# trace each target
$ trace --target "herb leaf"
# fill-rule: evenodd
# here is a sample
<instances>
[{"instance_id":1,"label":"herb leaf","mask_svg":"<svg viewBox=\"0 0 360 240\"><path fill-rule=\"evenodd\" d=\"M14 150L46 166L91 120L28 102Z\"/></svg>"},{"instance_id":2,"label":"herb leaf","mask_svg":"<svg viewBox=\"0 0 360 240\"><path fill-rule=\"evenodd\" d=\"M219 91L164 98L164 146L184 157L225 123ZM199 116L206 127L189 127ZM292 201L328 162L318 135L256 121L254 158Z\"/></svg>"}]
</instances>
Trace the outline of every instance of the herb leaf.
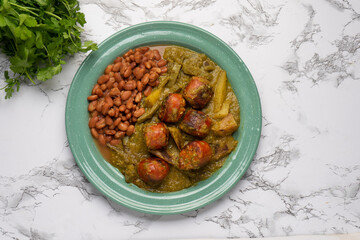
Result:
<instances>
[{"instance_id":1,"label":"herb leaf","mask_svg":"<svg viewBox=\"0 0 360 240\"><path fill-rule=\"evenodd\" d=\"M84 14L80 12L79 2L76 0L61 0L57 1L49 0L0 0L0 49L9 57L10 63L10 68L13 73L11 78L8 71L4 72L6 86L2 88L6 91L5 99L10 98L15 91L19 91L20 86L24 81L29 80L33 83L47 81L57 74L61 72L65 57L80 52L85 52L97 49L97 44L90 41L82 42L80 35L83 30L82 28L86 22Z\"/></svg>"}]
</instances>

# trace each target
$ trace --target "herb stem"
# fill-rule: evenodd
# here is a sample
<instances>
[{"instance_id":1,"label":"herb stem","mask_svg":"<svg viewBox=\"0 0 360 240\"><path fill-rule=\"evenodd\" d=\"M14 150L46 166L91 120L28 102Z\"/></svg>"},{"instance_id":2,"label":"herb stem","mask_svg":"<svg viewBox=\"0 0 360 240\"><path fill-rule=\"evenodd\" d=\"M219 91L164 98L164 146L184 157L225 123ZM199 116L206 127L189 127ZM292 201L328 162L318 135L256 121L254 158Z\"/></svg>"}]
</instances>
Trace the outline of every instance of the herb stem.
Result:
<instances>
[{"instance_id":1,"label":"herb stem","mask_svg":"<svg viewBox=\"0 0 360 240\"><path fill-rule=\"evenodd\" d=\"M45 13L58 19L58 20L62 20L62 18L48 11L44 11Z\"/></svg>"},{"instance_id":2,"label":"herb stem","mask_svg":"<svg viewBox=\"0 0 360 240\"><path fill-rule=\"evenodd\" d=\"M24 7L19 5L12 2L9 2L9 4L17 7L18 8L33 14L34 15L38 17L40 17L38 14L30 10L29 11L29 7Z\"/></svg>"},{"instance_id":3,"label":"herb stem","mask_svg":"<svg viewBox=\"0 0 360 240\"><path fill-rule=\"evenodd\" d=\"M28 79L35 85L35 83L28 73L27 70L25 73Z\"/></svg>"}]
</instances>

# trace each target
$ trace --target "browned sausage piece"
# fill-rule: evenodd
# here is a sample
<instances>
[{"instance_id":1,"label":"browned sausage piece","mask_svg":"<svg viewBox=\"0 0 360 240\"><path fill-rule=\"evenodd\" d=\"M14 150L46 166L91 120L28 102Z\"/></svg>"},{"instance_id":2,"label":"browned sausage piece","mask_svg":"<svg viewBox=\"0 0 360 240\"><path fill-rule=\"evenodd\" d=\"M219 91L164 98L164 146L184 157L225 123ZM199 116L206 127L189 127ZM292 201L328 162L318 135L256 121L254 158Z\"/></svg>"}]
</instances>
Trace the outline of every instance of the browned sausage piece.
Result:
<instances>
[{"instance_id":1,"label":"browned sausage piece","mask_svg":"<svg viewBox=\"0 0 360 240\"><path fill-rule=\"evenodd\" d=\"M188 85L185 88L183 92L184 97L186 100L193 108L200 109L204 108L206 105L211 99L214 93L213 90L210 85L209 81L204 78L193 76Z\"/></svg>"},{"instance_id":2,"label":"browned sausage piece","mask_svg":"<svg viewBox=\"0 0 360 240\"><path fill-rule=\"evenodd\" d=\"M159 184L166 177L168 173L170 168L168 163L163 160L159 158L146 158L148 159L143 159L138 165L137 171L138 171L139 176L145 183L150 184Z\"/></svg>"},{"instance_id":3,"label":"browned sausage piece","mask_svg":"<svg viewBox=\"0 0 360 240\"><path fill-rule=\"evenodd\" d=\"M209 116L207 116L204 112L191 109L186 112L184 117L182 121L179 126L179 128L190 135L202 138L206 136L209 132L211 127L212 121Z\"/></svg>"},{"instance_id":4,"label":"browned sausage piece","mask_svg":"<svg viewBox=\"0 0 360 240\"><path fill-rule=\"evenodd\" d=\"M144 132L146 145L147 145L149 149L154 149L152 150L160 149L164 147L168 144L169 133L168 129L164 123L160 122L161 123L150 124L145 127Z\"/></svg>"},{"instance_id":5,"label":"browned sausage piece","mask_svg":"<svg viewBox=\"0 0 360 240\"><path fill-rule=\"evenodd\" d=\"M196 141L194 141L188 144L181 150L179 158L179 167L180 169L185 170L198 169L206 165L211 159L213 152L210 146L207 142L200 140Z\"/></svg>"},{"instance_id":6,"label":"browned sausage piece","mask_svg":"<svg viewBox=\"0 0 360 240\"><path fill-rule=\"evenodd\" d=\"M180 120L180 119L183 115L185 111L185 107L186 103L184 99L181 94L175 93L173 93L168 95L161 108L159 114L159 119L164 122L173 123L174 123Z\"/></svg>"}]
</instances>

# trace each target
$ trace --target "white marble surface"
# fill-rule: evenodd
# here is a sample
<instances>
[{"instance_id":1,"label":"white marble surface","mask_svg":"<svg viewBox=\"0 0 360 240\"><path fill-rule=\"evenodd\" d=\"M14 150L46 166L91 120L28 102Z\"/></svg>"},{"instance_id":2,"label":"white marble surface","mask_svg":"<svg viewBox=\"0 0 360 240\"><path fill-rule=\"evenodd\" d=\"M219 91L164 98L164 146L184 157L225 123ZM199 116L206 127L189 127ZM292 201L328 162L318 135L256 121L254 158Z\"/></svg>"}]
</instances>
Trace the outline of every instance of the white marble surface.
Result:
<instances>
[{"instance_id":1,"label":"white marble surface","mask_svg":"<svg viewBox=\"0 0 360 240\"><path fill-rule=\"evenodd\" d=\"M280 0L276 1L254 0L241 1L199 0L158 0L152 1L80 0L82 10L86 15L87 22L83 38L99 42L117 31L138 23L154 20L170 20L186 22L204 28L224 40L241 56L253 75L260 94L263 111L263 126L261 142L254 160L243 179L221 199L201 209L184 214L167 216L154 216L131 211L106 199L86 180L76 164L67 143L64 120L65 103L71 80L86 54L80 54L69 59L62 72L52 80L38 86L24 85L19 93L9 100L4 100L4 92L0 92L0 239L149 239L262 237L313 234L335 234L360 232L360 58L360 0ZM4 85L2 72L10 65L2 55L0 61L0 87Z\"/></svg>"}]
</instances>

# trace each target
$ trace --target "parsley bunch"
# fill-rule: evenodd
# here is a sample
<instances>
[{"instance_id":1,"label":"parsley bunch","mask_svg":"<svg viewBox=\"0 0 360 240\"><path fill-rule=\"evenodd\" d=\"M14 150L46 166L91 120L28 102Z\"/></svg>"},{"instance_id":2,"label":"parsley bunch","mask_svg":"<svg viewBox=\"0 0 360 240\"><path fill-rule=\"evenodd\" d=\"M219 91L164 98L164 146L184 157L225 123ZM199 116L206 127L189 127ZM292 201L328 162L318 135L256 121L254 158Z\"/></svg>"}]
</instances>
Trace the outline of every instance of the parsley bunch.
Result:
<instances>
[{"instance_id":1,"label":"parsley bunch","mask_svg":"<svg viewBox=\"0 0 360 240\"><path fill-rule=\"evenodd\" d=\"M11 78L7 70L4 73L6 85L4 88L6 93L5 99L10 98L15 90L19 91L21 83L28 79L34 84L37 81L46 81L61 72L65 57L80 52L84 52L97 49L97 45L91 41L82 42L80 36L83 27L86 22L84 14L80 12L79 4L77 0L0 0L0 47L4 53L10 57L10 68L13 73Z\"/></svg>"}]
</instances>

